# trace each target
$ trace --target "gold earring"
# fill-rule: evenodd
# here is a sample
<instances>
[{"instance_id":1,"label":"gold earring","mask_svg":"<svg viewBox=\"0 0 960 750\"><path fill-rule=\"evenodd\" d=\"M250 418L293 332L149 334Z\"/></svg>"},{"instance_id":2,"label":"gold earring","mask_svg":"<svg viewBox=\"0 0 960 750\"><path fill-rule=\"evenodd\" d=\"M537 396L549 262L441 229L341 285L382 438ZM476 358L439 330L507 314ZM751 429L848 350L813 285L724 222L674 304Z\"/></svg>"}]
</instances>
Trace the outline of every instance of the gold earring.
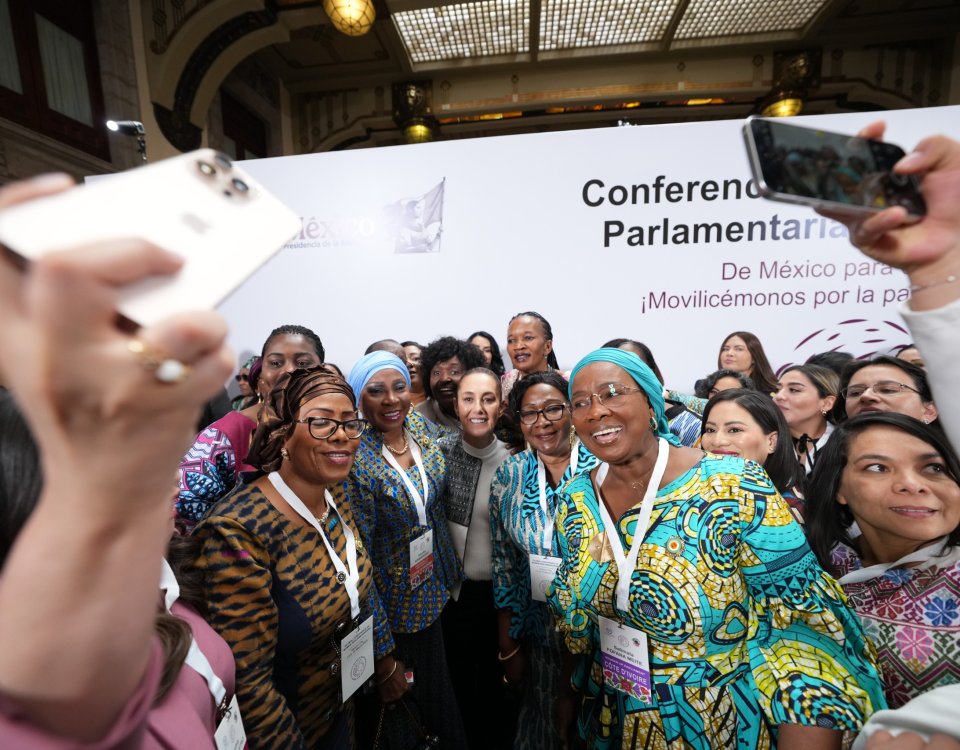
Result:
<instances>
[{"instance_id":1,"label":"gold earring","mask_svg":"<svg viewBox=\"0 0 960 750\"><path fill-rule=\"evenodd\" d=\"M283 449L282 447L280 452L283 459L289 459L289 454L286 448L284 447Z\"/></svg>"}]
</instances>

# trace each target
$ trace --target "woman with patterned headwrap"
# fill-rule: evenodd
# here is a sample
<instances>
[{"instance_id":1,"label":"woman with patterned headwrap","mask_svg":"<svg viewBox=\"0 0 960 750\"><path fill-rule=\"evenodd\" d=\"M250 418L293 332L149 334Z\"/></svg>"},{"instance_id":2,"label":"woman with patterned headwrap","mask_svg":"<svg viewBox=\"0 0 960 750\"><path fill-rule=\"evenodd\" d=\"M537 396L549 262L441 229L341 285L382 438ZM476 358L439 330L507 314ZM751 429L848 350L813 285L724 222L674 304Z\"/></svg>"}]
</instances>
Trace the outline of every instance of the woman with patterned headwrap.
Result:
<instances>
[{"instance_id":1,"label":"woman with patterned headwrap","mask_svg":"<svg viewBox=\"0 0 960 750\"><path fill-rule=\"evenodd\" d=\"M319 366L281 375L268 396L251 447L251 461L266 473L221 501L195 530L203 545L198 565L205 573L210 623L232 647L237 664L237 694L251 750L347 750L355 745L350 691L372 677L374 658L392 652L393 644L373 582L372 560L361 541L353 512L340 487L350 470L365 423L357 414L354 394L348 383ZM363 656L368 669L349 658L353 654Z\"/></svg>"},{"instance_id":2,"label":"woman with patterned headwrap","mask_svg":"<svg viewBox=\"0 0 960 750\"><path fill-rule=\"evenodd\" d=\"M574 425L585 446L603 462L595 471L574 478L560 492L557 527L563 561L548 597L571 653L582 655L572 682L582 694L579 727L595 748L799 748L839 748L844 731L854 731L885 702L872 650L836 582L823 572L786 504L758 463L678 446L666 423L661 385L636 355L616 349L600 349L585 357L573 371L570 389Z\"/></svg>"},{"instance_id":3,"label":"woman with patterned headwrap","mask_svg":"<svg viewBox=\"0 0 960 750\"><path fill-rule=\"evenodd\" d=\"M466 747L466 740L445 657L440 615L453 589L464 577L450 536L441 498L445 482L445 460L432 432L436 428L420 414L410 410L410 378L405 364L395 355L380 350L364 356L353 366L348 379L360 401L361 412L372 428L363 435L346 488L347 496L359 519L364 540L372 556L376 585L388 617L396 648L391 657L377 664L378 702L368 706L370 730L377 734L376 745L380 750L407 750L421 741L421 729L438 736L442 749L459 750ZM413 671L413 685L406 700L406 671ZM387 705L403 699L403 708L384 709Z\"/></svg>"}]
</instances>

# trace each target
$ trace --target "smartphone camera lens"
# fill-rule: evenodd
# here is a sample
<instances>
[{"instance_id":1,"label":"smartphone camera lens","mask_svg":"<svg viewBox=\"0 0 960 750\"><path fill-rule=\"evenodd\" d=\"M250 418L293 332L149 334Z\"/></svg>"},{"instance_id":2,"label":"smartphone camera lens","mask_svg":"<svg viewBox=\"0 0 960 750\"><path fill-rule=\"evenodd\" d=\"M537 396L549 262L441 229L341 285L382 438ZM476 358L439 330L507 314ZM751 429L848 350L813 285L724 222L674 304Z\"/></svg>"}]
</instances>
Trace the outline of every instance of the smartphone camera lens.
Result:
<instances>
[{"instance_id":1,"label":"smartphone camera lens","mask_svg":"<svg viewBox=\"0 0 960 750\"><path fill-rule=\"evenodd\" d=\"M212 177L216 174L216 170L214 166L204 161L198 161L197 166L198 170L204 175L208 177Z\"/></svg>"},{"instance_id":2,"label":"smartphone camera lens","mask_svg":"<svg viewBox=\"0 0 960 750\"><path fill-rule=\"evenodd\" d=\"M238 178L233 178L231 182L233 188L237 193L241 194L245 194L249 192L249 186L242 180Z\"/></svg>"},{"instance_id":3,"label":"smartphone camera lens","mask_svg":"<svg viewBox=\"0 0 960 750\"><path fill-rule=\"evenodd\" d=\"M891 172L891 181L895 187L905 187L909 184L909 180L908 176L900 174L895 172Z\"/></svg>"},{"instance_id":4,"label":"smartphone camera lens","mask_svg":"<svg viewBox=\"0 0 960 750\"><path fill-rule=\"evenodd\" d=\"M225 154L218 153L214 156L214 160L218 166L225 170L229 170L232 166L232 162Z\"/></svg>"}]
</instances>

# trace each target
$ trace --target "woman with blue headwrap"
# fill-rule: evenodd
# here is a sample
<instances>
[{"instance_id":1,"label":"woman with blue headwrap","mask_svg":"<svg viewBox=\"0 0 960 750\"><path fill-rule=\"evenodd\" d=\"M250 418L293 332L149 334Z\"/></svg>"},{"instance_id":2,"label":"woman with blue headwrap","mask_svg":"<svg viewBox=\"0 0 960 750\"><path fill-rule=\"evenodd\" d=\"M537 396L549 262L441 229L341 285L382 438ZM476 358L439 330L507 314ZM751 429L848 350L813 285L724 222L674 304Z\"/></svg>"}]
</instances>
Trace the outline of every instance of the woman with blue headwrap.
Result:
<instances>
[{"instance_id":1,"label":"woman with blue headwrap","mask_svg":"<svg viewBox=\"0 0 960 750\"><path fill-rule=\"evenodd\" d=\"M629 351L604 348L587 355L573 370L569 388L575 428L583 443L602 462L593 472L576 477L560 491L557 527L563 561L548 597L571 653L579 656L571 683L581 694L578 728L592 748L678 748L702 750L721 748L839 748L844 731L855 731L885 701L871 648L835 581L822 571L789 509L760 465L736 457L712 455L680 446L665 422L662 388L650 369Z\"/></svg>"},{"instance_id":2,"label":"woman with blue headwrap","mask_svg":"<svg viewBox=\"0 0 960 750\"><path fill-rule=\"evenodd\" d=\"M404 363L394 354L378 350L363 357L353 366L348 379L358 398L361 413L371 426L362 437L345 490L358 516L363 541L373 561L374 579L392 631L395 651L377 661L375 678L380 700L366 706L367 716L360 719L359 730L375 733L379 750L407 750L421 740L421 728L439 737L441 748L466 748L466 740L445 657L440 615L453 587L464 577L450 537L441 500L445 479L445 460L427 419L410 410L410 375ZM402 700L407 706L384 711L386 705ZM412 689L404 675L409 669L414 673Z\"/></svg>"}]
</instances>

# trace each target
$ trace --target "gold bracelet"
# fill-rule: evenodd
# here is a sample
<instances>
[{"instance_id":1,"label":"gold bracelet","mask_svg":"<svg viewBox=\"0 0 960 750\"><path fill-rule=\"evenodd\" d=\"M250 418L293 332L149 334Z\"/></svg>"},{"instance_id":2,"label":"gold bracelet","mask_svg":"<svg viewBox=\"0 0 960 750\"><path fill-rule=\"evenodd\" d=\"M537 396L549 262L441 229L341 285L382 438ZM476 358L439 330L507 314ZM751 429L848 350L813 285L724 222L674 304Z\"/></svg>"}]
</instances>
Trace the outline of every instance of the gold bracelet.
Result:
<instances>
[{"instance_id":1,"label":"gold bracelet","mask_svg":"<svg viewBox=\"0 0 960 750\"><path fill-rule=\"evenodd\" d=\"M502 663L507 661L514 657L520 650L523 644L519 644L515 649L505 656L500 652L498 650L498 661Z\"/></svg>"},{"instance_id":2,"label":"gold bracelet","mask_svg":"<svg viewBox=\"0 0 960 750\"><path fill-rule=\"evenodd\" d=\"M388 675L384 678L382 680L378 680L376 683L377 686L381 686L390 680L396 672L398 667L398 660L395 658L394 664L392 669Z\"/></svg>"},{"instance_id":3,"label":"gold bracelet","mask_svg":"<svg viewBox=\"0 0 960 750\"><path fill-rule=\"evenodd\" d=\"M913 294L935 287L956 282L960 279L957 275L950 275L943 279L926 284L911 284L908 290Z\"/></svg>"}]
</instances>

